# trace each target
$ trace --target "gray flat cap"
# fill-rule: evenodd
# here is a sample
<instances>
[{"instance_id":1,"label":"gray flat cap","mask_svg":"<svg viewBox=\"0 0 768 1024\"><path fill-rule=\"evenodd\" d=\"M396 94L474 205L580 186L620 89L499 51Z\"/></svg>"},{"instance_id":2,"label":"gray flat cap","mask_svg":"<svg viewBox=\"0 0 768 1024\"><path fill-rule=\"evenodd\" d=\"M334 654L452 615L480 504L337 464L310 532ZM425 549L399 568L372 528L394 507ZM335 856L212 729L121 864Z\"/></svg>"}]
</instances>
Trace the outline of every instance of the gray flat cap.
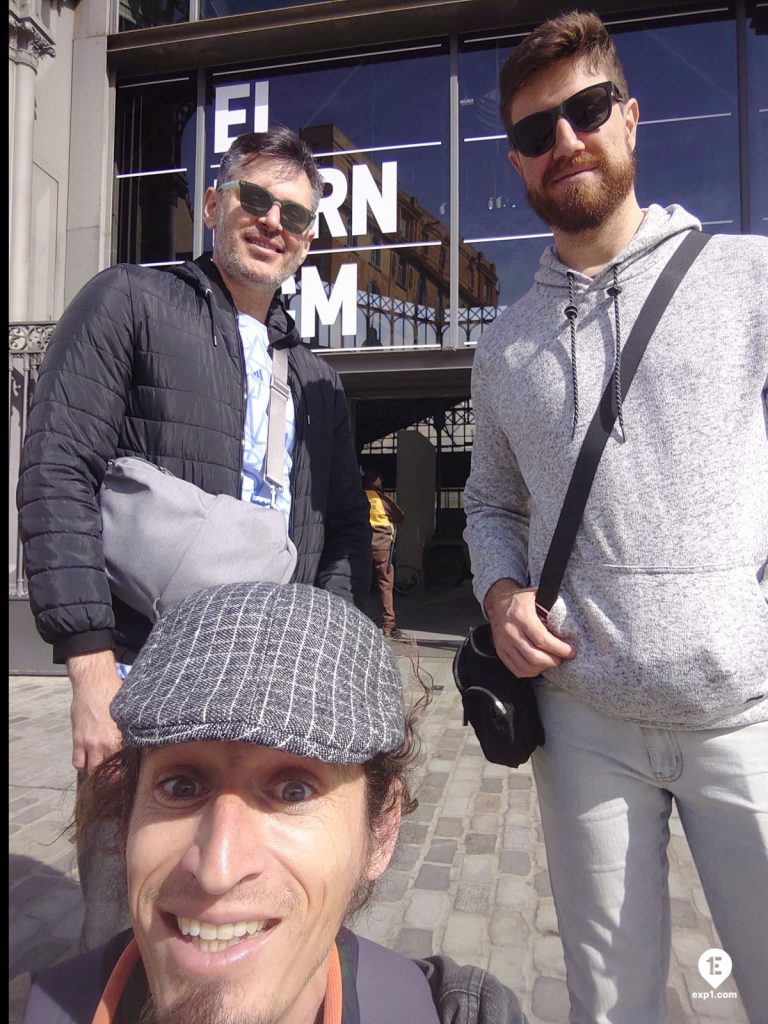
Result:
<instances>
[{"instance_id":1,"label":"gray flat cap","mask_svg":"<svg viewBox=\"0 0 768 1024\"><path fill-rule=\"evenodd\" d=\"M201 740L248 741L330 763L362 763L378 753L394 749L402 742L404 718L401 679L395 658L374 624L351 604L327 592L304 584L240 583L210 587L183 600L159 619L110 707L127 747L152 747Z\"/></svg>"}]
</instances>

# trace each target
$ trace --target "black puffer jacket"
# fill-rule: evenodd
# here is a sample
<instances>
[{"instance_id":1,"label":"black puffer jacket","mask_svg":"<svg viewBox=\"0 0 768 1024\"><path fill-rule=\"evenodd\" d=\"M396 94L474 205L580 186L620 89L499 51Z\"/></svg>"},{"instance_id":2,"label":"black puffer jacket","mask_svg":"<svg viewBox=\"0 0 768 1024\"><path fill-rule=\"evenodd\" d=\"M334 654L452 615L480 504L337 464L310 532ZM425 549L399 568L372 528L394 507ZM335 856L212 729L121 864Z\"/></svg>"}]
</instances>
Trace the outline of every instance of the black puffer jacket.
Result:
<instances>
[{"instance_id":1,"label":"black puffer jacket","mask_svg":"<svg viewBox=\"0 0 768 1024\"><path fill-rule=\"evenodd\" d=\"M207 256L164 271L130 265L110 267L87 283L61 316L41 366L23 450L18 491L21 530L31 606L41 637L53 645L54 662L104 647L137 652L147 635L149 621L111 596L105 573L97 495L109 458L139 454L209 492L240 496L244 414L244 363L235 307L212 260ZM292 505L290 532L299 554L294 581L313 583L363 606L370 590L370 510L363 491L350 434L347 406L338 375L304 345L281 303L274 300L268 318L269 343L289 347L289 381L296 410L296 436L291 482Z\"/></svg>"}]
</instances>

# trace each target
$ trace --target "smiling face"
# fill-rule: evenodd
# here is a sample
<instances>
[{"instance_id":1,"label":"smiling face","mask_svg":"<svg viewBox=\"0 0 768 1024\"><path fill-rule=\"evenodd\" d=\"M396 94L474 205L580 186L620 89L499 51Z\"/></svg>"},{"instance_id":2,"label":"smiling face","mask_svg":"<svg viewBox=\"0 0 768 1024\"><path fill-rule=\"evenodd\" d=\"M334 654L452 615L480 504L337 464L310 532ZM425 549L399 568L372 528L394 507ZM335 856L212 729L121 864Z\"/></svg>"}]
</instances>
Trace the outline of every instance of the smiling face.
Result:
<instances>
[{"instance_id":1,"label":"smiling face","mask_svg":"<svg viewBox=\"0 0 768 1024\"><path fill-rule=\"evenodd\" d=\"M293 275L306 258L314 234L312 228L299 235L284 230L281 225L280 206L275 204L262 218L248 213L240 205L238 188L221 190L210 188L206 191L204 206L205 225L214 232L213 259L235 299L254 291L270 295L286 280ZM313 195L309 179L304 172L271 157L257 157L240 168L236 179L257 183L281 200L291 200L311 209L313 205ZM238 307L247 311L247 303L237 302Z\"/></svg>"},{"instance_id":2,"label":"smiling face","mask_svg":"<svg viewBox=\"0 0 768 1024\"><path fill-rule=\"evenodd\" d=\"M331 765L248 743L192 742L143 752L126 847L129 901L134 930L148 978L156 1022L163 1024L255 1024L313 1024L325 994L329 953L355 889L362 880L374 880L385 870L396 841L396 819L372 836L366 820L366 785L362 767Z\"/></svg>"},{"instance_id":3,"label":"smiling face","mask_svg":"<svg viewBox=\"0 0 768 1024\"><path fill-rule=\"evenodd\" d=\"M510 161L525 182L528 201L537 214L556 231L574 234L597 229L623 210L634 209L635 147L638 107L634 98L620 104L614 102L609 119L594 131L579 132L563 117L558 118L554 147L540 156L528 158L513 150L509 154ZM606 79L605 69L591 70L585 62L564 60L532 76L514 95L511 104L512 121L516 123L531 114L552 108L582 89Z\"/></svg>"}]
</instances>

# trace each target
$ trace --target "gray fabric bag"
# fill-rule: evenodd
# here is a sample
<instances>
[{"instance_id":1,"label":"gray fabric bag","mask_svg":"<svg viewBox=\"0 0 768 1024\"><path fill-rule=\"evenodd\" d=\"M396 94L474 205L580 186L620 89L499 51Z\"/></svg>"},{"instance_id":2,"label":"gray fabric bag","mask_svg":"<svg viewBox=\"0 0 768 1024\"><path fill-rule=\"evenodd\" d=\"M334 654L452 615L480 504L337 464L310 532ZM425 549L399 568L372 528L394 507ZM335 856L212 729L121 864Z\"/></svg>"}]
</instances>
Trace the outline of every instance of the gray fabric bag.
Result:
<instances>
[{"instance_id":1,"label":"gray fabric bag","mask_svg":"<svg viewBox=\"0 0 768 1024\"><path fill-rule=\"evenodd\" d=\"M285 515L275 507L264 508L228 495L212 495L144 459L128 455L110 462L99 494L106 573L112 593L152 621L183 598L209 586L227 583L258 581L288 584L292 578L298 554L288 535ZM275 491L283 489L283 472L286 404L288 395L286 350L273 349L273 378L270 392L265 479Z\"/></svg>"}]
</instances>

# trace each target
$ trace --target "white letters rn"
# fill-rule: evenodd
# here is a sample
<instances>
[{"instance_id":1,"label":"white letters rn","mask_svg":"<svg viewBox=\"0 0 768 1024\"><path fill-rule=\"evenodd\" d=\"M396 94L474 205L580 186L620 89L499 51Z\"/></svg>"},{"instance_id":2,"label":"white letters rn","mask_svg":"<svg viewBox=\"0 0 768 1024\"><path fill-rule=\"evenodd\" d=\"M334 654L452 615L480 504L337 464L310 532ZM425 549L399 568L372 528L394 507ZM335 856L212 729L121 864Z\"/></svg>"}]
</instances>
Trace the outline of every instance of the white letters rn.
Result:
<instances>
[{"instance_id":1,"label":"white letters rn","mask_svg":"<svg viewBox=\"0 0 768 1024\"><path fill-rule=\"evenodd\" d=\"M341 335L356 334L357 292L357 263L350 263L342 266L328 294L315 266L303 268L301 274L301 308L300 329L302 338L314 337L317 317L323 325L331 325L341 313ZM224 153L237 136L247 131L265 132L269 125L269 81L255 81L216 86L214 103L214 153ZM397 161L384 161L381 166L381 189L367 164L352 165L351 196L351 235L367 236L369 212L382 234L397 232ZM322 217L333 238L347 237L348 231L339 212L347 197L349 182L346 174L338 168L320 168L321 177L331 186L329 194L321 199L315 224L316 234ZM284 294L293 294L296 289L294 280L290 279L283 284Z\"/></svg>"}]
</instances>

